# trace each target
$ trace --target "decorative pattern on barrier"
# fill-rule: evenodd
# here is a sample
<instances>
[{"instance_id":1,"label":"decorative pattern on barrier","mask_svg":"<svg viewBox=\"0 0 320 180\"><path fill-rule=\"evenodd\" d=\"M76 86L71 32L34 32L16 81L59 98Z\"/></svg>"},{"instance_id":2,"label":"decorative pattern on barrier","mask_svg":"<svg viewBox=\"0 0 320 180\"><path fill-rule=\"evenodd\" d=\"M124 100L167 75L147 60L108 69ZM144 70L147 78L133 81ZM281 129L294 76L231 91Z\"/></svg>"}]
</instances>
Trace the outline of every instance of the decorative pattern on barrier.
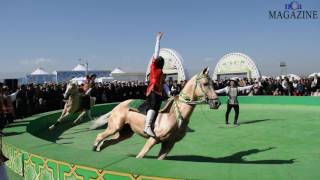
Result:
<instances>
[{"instance_id":1,"label":"decorative pattern on barrier","mask_svg":"<svg viewBox=\"0 0 320 180\"><path fill-rule=\"evenodd\" d=\"M127 173L116 172L104 170L100 170L90 167L79 165L72 164L47 158L20 150L20 149L6 143L3 143L3 151L5 155L9 158L9 161L5 163L8 167L21 176L24 176L24 180L91 180L95 179L100 180L110 179L123 180L174 180L170 178L151 177L147 176L134 175Z\"/></svg>"},{"instance_id":2,"label":"decorative pattern on barrier","mask_svg":"<svg viewBox=\"0 0 320 180\"><path fill-rule=\"evenodd\" d=\"M21 150L11 145L4 142L3 141L2 149L5 156L9 158L10 159L6 162L6 166L8 167L16 173L20 175L21 176L23 176L23 169L24 171L23 162L23 157L25 153Z\"/></svg>"}]
</instances>

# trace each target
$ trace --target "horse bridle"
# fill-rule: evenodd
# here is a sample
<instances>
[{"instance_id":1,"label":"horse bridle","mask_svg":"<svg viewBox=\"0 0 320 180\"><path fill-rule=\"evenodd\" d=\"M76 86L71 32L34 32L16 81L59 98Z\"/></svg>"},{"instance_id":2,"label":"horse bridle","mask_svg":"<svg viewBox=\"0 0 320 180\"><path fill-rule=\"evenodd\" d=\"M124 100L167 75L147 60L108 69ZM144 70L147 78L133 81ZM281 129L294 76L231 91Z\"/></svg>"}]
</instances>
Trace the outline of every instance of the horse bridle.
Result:
<instances>
[{"instance_id":1,"label":"horse bridle","mask_svg":"<svg viewBox=\"0 0 320 180\"><path fill-rule=\"evenodd\" d=\"M187 104L192 105L200 104L209 100L208 96L206 94L202 84L200 82L201 79L206 78L208 77L206 76L208 75L198 74L196 78L196 81L192 91L192 97L194 97L195 92L198 85L198 83L202 94L202 95L196 97L200 100L191 100L193 99L184 93L182 91L179 95L179 101L183 102Z\"/></svg>"},{"instance_id":2,"label":"horse bridle","mask_svg":"<svg viewBox=\"0 0 320 180\"><path fill-rule=\"evenodd\" d=\"M174 100L173 105L174 110L176 118L177 124L178 122L178 128L179 126L180 128L184 121L184 119L179 109L177 101L179 101L183 103L185 103L192 106L198 104L205 102L208 102L209 99L205 92L205 91L202 84L200 82L201 79L206 78L208 77L202 74L198 74L196 78L196 81L192 91L192 97L194 97L195 92L198 85L199 84L202 95L200 96L198 96L196 97L201 99L197 100L192 100L189 96L182 92L179 93L179 97L178 100Z\"/></svg>"}]
</instances>

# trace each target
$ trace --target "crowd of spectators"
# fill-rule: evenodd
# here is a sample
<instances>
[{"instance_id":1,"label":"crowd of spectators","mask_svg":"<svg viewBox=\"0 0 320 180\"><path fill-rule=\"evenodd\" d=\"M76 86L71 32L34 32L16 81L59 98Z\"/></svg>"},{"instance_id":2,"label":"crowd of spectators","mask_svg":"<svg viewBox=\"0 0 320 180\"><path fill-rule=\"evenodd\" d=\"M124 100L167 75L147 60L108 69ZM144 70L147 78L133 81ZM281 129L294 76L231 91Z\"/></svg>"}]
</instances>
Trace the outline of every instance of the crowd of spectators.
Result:
<instances>
[{"instance_id":1,"label":"crowd of spectators","mask_svg":"<svg viewBox=\"0 0 320 180\"><path fill-rule=\"evenodd\" d=\"M3 128L6 123L11 122L16 118L23 118L35 114L60 109L64 107L63 94L66 88L66 84L44 84L34 84L22 85L17 89L10 89L2 84L0 84L0 121L2 122L0 128ZM249 95L268 95L279 96L283 95L290 96L320 96L320 79L317 77L297 80L286 78L282 79L277 79L271 78L259 80L243 78L237 80L238 86L244 86L253 85L253 89L249 93ZM101 83L96 83L94 90L91 95L96 97L96 104L102 103L119 102L128 99L144 99L146 90L147 84L143 82L133 81L126 82L114 81L115 82ZM169 79L167 82L172 95L178 95L186 83L186 81L182 81L180 82ZM228 80L213 81L214 89L221 89L227 86L229 82ZM16 96L15 101L11 101L10 96L14 92ZM248 92L243 92L243 94L248 94ZM81 88L82 84L78 86Z\"/></svg>"},{"instance_id":2,"label":"crowd of spectators","mask_svg":"<svg viewBox=\"0 0 320 180\"><path fill-rule=\"evenodd\" d=\"M316 76L312 78L306 78L298 80L292 79L286 77L283 79L269 78L257 80L255 79L249 79L245 78L241 79L237 79L237 84L240 86L244 86L253 85L253 89L250 93L250 95L262 95L283 96L281 95L288 96L320 96L320 78ZM214 83L215 89L219 89L223 88L228 85L228 80L219 80Z\"/></svg>"}]
</instances>

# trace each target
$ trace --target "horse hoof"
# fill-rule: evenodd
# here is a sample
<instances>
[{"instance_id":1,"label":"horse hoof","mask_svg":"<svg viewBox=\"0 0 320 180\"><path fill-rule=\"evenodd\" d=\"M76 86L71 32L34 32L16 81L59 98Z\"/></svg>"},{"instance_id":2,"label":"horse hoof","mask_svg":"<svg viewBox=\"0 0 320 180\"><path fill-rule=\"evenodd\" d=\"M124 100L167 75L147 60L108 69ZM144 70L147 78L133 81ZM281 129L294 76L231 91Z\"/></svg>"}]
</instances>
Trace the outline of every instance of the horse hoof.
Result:
<instances>
[{"instance_id":1,"label":"horse hoof","mask_svg":"<svg viewBox=\"0 0 320 180\"><path fill-rule=\"evenodd\" d=\"M56 125L52 125L47 129L52 130L53 130L55 126Z\"/></svg>"},{"instance_id":2,"label":"horse hoof","mask_svg":"<svg viewBox=\"0 0 320 180\"><path fill-rule=\"evenodd\" d=\"M102 141L98 141L100 142L95 142L92 149L93 151L100 152L101 150L101 142L104 142Z\"/></svg>"},{"instance_id":3,"label":"horse hoof","mask_svg":"<svg viewBox=\"0 0 320 180\"><path fill-rule=\"evenodd\" d=\"M92 150L96 152L100 152L101 151L100 147L96 146L93 146Z\"/></svg>"},{"instance_id":4,"label":"horse hoof","mask_svg":"<svg viewBox=\"0 0 320 180\"><path fill-rule=\"evenodd\" d=\"M102 140L97 144L96 148L96 151L99 152L101 151L101 148L104 143L104 140Z\"/></svg>"}]
</instances>

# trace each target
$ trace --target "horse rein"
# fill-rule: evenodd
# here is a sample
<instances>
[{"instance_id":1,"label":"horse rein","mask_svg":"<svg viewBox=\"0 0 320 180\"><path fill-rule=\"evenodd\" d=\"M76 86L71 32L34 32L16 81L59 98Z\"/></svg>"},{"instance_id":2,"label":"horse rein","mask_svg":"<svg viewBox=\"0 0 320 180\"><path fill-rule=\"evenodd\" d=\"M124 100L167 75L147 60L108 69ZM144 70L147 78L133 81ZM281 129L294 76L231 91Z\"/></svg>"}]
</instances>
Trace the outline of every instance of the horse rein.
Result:
<instances>
[{"instance_id":1,"label":"horse rein","mask_svg":"<svg viewBox=\"0 0 320 180\"><path fill-rule=\"evenodd\" d=\"M197 97L198 99L200 96L200 100L191 100L191 98L189 96L182 92L179 93L179 96L178 101L192 106L202 103L207 101L208 98L202 86L203 85L199 83L201 79L206 78L208 77L201 74L198 74L196 78L196 82L193 88L192 93L192 97L193 97L198 84L199 84L202 95ZM176 118L177 124L178 122L178 127L180 128L184 121L184 119L182 115L178 106L177 100L174 100L173 105L174 110Z\"/></svg>"},{"instance_id":2,"label":"horse rein","mask_svg":"<svg viewBox=\"0 0 320 180\"><path fill-rule=\"evenodd\" d=\"M200 81L201 79L206 78L208 77L202 74L198 74L196 78L196 81L192 91L192 97L194 96L196 89L198 85L198 83L202 94L203 95L199 96L196 97L201 99L199 100L192 100L189 96L184 93L183 92L179 93L179 101L185 103L189 105L193 105L200 104L207 101L208 97L205 92L201 83L199 83Z\"/></svg>"}]
</instances>

